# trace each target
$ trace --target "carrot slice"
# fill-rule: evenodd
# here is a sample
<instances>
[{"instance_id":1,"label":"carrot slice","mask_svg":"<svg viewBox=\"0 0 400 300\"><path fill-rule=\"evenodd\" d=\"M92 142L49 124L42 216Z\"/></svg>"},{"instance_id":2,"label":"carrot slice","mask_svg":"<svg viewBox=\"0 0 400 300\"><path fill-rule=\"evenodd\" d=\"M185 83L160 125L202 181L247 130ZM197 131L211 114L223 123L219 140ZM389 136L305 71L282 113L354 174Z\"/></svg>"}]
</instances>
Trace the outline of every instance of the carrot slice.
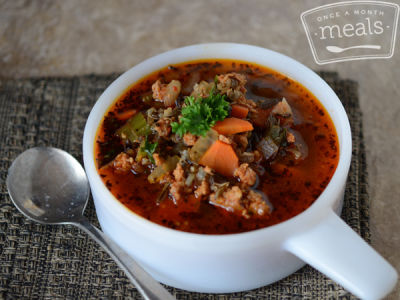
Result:
<instances>
[{"instance_id":1,"label":"carrot slice","mask_svg":"<svg viewBox=\"0 0 400 300\"><path fill-rule=\"evenodd\" d=\"M236 118L227 118L222 121L218 121L213 128L215 130L220 134L226 135L240 133L240 132L251 131L254 129L251 123L245 120L240 119Z\"/></svg>"},{"instance_id":2,"label":"carrot slice","mask_svg":"<svg viewBox=\"0 0 400 300\"><path fill-rule=\"evenodd\" d=\"M232 108L231 112L231 116L234 117L243 119L247 117L249 110L248 108L242 105L236 104L234 104L230 107Z\"/></svg>"},{"instance_id":3,"label":"carrot slice","mask_svg":"<svg viewBox=\"0 0 400 300\"><path fill-rule=\"evenodd\" d=\"M124 120L123 121L128 119L135 115L137 113L137 109L129 109L131 110L127 110L117 114L117 118L120 120Z\"/></svg>"},{"instance_id":4,"label":"carrot slice","mask_svg":"<svg viewBox=\"0 0 400 300\"><path fill-rule=\"evenodd\" d=\"M231 145L225 143L219 140L216 140L200 159L199 162L202 165L207 166L213 169L217 172L225 176L232 177L234 172L238 167L238 158L236 154Z\"/></svg>"}]
</instances>

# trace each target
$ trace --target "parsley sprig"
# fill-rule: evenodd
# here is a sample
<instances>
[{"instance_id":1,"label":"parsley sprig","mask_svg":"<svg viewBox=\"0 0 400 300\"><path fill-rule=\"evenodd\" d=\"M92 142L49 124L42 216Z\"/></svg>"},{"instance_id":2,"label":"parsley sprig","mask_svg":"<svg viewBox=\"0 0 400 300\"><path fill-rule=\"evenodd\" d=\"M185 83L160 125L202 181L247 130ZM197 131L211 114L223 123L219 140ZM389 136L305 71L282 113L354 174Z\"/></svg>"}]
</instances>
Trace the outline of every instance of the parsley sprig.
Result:
<instances>
[{"instance_id":1,"label":"parsley sprig","mask_svg":"<svg viewBox=\"0 0 400 300\"><path fill-rule=\"evenodd\" d=\"M230 105L225 99L226 95L217 94L216 95L212 89L209 96L205 98L196 98L192 96L186 97L184 101L185 105L182 109L180 119L179 117L179 122L171 122L172 132L176 133L181 136L188 132L197 135L205 136L208 130L218 121L225 119L228 114Z\"/></svg>"}]
</instances>

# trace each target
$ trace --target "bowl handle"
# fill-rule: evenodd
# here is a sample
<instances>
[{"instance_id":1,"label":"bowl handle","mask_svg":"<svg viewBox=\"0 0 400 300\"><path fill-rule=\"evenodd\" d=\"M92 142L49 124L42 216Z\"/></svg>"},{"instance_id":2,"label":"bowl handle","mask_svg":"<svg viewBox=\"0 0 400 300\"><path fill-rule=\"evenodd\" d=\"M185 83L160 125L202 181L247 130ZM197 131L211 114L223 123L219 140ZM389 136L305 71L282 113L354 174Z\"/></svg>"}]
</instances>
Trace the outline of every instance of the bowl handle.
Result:
<instances>
[{"instance_id":1,"label":"bowl handle","mask_svg":"<svg viewBox=\"0 0 400 300\"><path fill-rule=\"evenodd\" d=\"M381 299L393 289L397 281L398 277L396 270L355 232L338 216L331 210L324 219L318 224L312 227L303 233L290 238L285 245L287 250L329 277L357 296L363 299Z\"/></svg>"}]
</instances>

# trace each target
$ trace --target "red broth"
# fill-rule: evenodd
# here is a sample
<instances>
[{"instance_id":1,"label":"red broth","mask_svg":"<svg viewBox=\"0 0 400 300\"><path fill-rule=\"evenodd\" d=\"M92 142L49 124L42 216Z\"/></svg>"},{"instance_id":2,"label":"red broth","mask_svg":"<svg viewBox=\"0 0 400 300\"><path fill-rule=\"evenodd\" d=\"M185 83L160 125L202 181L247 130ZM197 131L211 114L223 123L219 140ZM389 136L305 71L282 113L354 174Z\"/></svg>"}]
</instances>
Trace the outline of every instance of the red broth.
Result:
<instances>
[{"instance_id":1,"label":"red broth","mask_svg":"<svg viewBox=\"0 0 400 300\"><path fill-rule=\"evenodd\" d=\"M316 98L304 86L277 72L256 64L239 61L218 59L196 61L170 66L153 73L134 84L115 101L106 114L98 130L95 148L95 154L99 174L109 190L121 203L140 216L163 226L183 231L206 234L223 234L245 232L273 225L292 218L308 208L322 192L329 182L338 164L339 154L338 141L334 125L326 110ZM188 95L193 84L201 80L212 81L216 75L230 72L245 73L247 80L247 98L262 101L268 99L285 97L298 117L297 124L293 128L300 132L308 147L308 156L298 164L283 160L267 162L262 166L260 182L257 188L265 193L274 208L269 216L245 218L228 212L224 209L204 201L196 203L189 199L182 205L177 205L168 198L160 203L155 201L162 188L162 184L150 184L147 179L147 174L118 174L111 168L101 168L123 149L119 138L115 136L115 132L122 124L114 116L128 109L146 110L146 105L142 100L143 95L151 95L151 86L158 78L168 82L175 78L182 82L182 95Z\"/></svg>"}]
</instances>

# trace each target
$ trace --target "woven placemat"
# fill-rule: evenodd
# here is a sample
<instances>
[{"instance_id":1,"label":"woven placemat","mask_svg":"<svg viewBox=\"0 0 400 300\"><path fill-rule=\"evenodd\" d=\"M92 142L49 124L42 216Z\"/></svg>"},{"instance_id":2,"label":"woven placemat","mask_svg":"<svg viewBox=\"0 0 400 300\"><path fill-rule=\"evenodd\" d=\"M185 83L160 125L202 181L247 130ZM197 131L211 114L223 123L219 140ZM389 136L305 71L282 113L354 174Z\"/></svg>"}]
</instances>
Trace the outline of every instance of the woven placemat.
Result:
<instances>
[{"instance_id":1,"label":"woven placemat","mask_svg":"<svg viewBox=\"0 0 400 300\"><path fill-rule=\"evenodd\" d=\"M8 168L15 157L26 149L36 146L51 146L61 148L69 152L82 163L82 136L86 119L94 103L105 88L115 79L117 75L58 78L14 79L0 79L0 236L0 299L38 299L84 299L97 298L130 299L141 298L124 274L103 250L85 234L72 226L44 226L30 221L20 214L10 201L5 184ZM344 104L350 120L353 136L353 157L345 195L344 207L342 216L347 223L366 240L370 240L368 209L368 201L366 163L363 139L361 117L357 93L357 83L349 80L341 80L336 73L321 72L320 75L330 84ZM177 299L353 299L353 296L331 280L308 265L290 276L274 284L254 290L240 293L218 295L193 293L168 287ZM92 201L85 212L91 221L98 226Z\"/></svg>"}]
</instances>

